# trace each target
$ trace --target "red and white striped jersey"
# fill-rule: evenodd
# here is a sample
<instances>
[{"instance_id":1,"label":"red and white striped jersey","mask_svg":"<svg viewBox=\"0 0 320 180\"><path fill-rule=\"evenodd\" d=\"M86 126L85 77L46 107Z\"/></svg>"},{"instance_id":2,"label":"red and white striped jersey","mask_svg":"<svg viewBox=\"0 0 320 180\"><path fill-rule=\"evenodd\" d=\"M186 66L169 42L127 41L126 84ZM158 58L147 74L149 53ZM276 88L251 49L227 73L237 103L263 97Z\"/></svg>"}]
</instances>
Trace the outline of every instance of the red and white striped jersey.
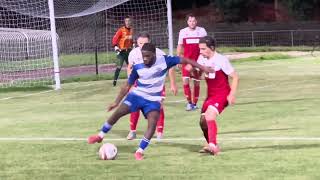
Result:
<instances>
[{"instance_id":1,"label":"red and white striped jersey","mask_svg":"<svg viewBox=\"0 0 320 180\"><path fill-rule=\"evenodd\" d=\"M183 45L184 51L184 56L185 58L189 58L195 60L197 60L200 52L199 45L199 39L207 35L207 33L205 29L201 27L197 27L193 30L188 27L185 28L180 30L179 35L178 43L179 45Z\"/></svg>"}]
</instances>

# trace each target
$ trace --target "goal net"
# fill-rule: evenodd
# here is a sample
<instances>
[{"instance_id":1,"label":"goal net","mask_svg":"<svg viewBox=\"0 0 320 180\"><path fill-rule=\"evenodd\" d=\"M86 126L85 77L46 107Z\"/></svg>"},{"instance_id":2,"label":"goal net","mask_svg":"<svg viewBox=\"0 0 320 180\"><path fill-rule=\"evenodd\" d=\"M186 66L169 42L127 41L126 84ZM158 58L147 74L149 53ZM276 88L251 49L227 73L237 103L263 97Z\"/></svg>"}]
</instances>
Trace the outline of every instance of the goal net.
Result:
<instances>
[{"instance_id":1,"label":"goal net","mask_svg":"<svg viewBox=\"0 0 320 180\"><path fill-rule=\"evenodd\" d=\"M124 17L129 16L132 18L135 35L140 32L144 31L150 33L153 42L160 48L168 48L167 19L167 7L166 0L56 0L54 4L56 33L58 38L58 45L60 74L61 80L67 80L70 78L86 76L112 74L117 60L111 44L112 38L118 28L124 25ZM0 2L0 87L45 85L54 83L53 57L50 30L50 24L48 0L6 0Z\"/></svg>"}]
</instances>

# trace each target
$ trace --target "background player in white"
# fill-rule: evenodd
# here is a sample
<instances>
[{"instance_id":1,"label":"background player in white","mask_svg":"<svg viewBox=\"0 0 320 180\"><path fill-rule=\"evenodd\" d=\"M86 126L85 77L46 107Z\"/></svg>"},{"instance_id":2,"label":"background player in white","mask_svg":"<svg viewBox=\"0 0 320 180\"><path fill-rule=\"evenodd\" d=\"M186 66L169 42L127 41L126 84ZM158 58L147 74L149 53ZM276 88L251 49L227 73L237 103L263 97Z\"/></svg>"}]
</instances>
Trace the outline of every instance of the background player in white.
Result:
<instances>
[{"instance_id":1,"label":"background player in white","mask_svg":"<svg viewBox=\"0 0 320 180\"><path fill-rule=\"evenodd\" d=\"M207 35L206 29L197 26L197 22L196 17L192 14L188 14L186 17L188 27L180 30L179 35L177 50L177 55L183 57L191 59L197 61L200 52L198 44L199 42L199 38L203 37ZM186 108L187 111L198 109L196 105L198 101L200 92L200 76L199 72L194 69L190 71L185 70L185 65L182 65L182 72L183 84L184 94L188 102ZM193 80L193 93L191 93L190 82L189 83L191 77Z\"/></svg>"},{"instance_id":2,"label":"background player in white","mask_svg":"<svg viewBox=\"0 0 320 180\"><path fill-rule=\"evenodd\" d=\"M114 124L122 117L130 113L141 109L148 122L148 126L143 138L140 143L138 149L135 153L136 160L142 160L144 151L148 146L156 128L157 122L159 118L159 113L162 99L161 94L165 81L167 71L174 66L181 63L186 64L186 63L196 67L205 72L214 72L213 69L203 66L194 61L176 56L156 56L156 49L154 45L150 43L145 43L141 50L143 58L143 63L134 65L128 81L122 87L114 103L113 103L106 109L109 111L120 105L120 106L107 120L102 127L100 133L97 135L93 135L88 138L88 144L100 143L103 140L105 133L109 132ZM137 87L130 91L131 88L137 80ZM126 96L126 97L122 103L122 99Z\"/></svg>"},{"instance_id":3,"label":"background player in white","mask_svg":"<svg viewBox=\"0 0 320 180\"><path fill-rule=\"evenodd\" d=\"M207 86L207 97L203 104L201 112L200 124L201 128L209 146L204 148L203 148L202 152L209 152L215 155L219 153L220 149L217 145L217 133L218 129L216 120L218 115L229 105L233 105L235 102L235 96L239 81L239 77L229 61L228 58L222 55L215 51L216 46L215 41L212 37L206 36L201 38L199 42L200 54L199 58L197 62L202 65L208 67L214 68L215 72L205 74L205 78ZM228 80L230 76L232 80L231 82L231 87Z\"/></svg>"},{"instance_id":4,"label":"background player in white","mask_svg":"<svg viewBox=\"0 0 320 180\"><path fill-rule=\"evenodd\" d=\"M130 76L132 69L133 65L138 64L143 62L141 51L142 46L146 43L150 43L150 36L147 32L143 32L138 34L136 42L137 42L138 47L134 48L130 53L128 59L129 63L127 67L127 71L128 77ZM140 115L140 110L137 111L130 114L130 131L127 137L128 140L132 140L136 138L136 129L137 125ZM165 118L163 104L162 105L160 111L160 115L159 119L157 123L157 139L159 140L161 139L163 135L164 125L164 120ZM172 67L169 71L169 76L171 87L171 89L176 96L177 90L175 79L175 71ZM156 56L160 56L167 55L163 51L157 48L156 49ZM163 101L165 97L165 85L162 93L163 97Z\"/></svg>"}]
</instances>

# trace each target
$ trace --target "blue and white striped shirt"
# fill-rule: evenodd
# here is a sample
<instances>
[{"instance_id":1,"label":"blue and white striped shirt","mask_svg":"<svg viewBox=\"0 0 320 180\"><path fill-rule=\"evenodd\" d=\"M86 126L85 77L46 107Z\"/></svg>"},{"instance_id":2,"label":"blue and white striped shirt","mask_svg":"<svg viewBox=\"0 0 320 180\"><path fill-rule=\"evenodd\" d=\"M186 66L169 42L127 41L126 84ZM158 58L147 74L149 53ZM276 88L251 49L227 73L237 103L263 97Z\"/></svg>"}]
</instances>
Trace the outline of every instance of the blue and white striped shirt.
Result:
<instances>
[{"instance_id":1,"label":"blue and white striped shirt","mask_svg":"<svg viewBox=\"0 0 320 180\"><path fill-rule=\"evenodd\" d=\"M133 93L146 99L152 101L161 101L161 92L162 92L166 77L167 71L172 67L180 63L180 58L177 56L158 56L157 55L155 63L150 67L146 67L144 63L136 64L133 67L133 69L128 80L129 85L133 85L137 79L137 87L136 87L129 93Z\"/></svg>"}]
</instances>

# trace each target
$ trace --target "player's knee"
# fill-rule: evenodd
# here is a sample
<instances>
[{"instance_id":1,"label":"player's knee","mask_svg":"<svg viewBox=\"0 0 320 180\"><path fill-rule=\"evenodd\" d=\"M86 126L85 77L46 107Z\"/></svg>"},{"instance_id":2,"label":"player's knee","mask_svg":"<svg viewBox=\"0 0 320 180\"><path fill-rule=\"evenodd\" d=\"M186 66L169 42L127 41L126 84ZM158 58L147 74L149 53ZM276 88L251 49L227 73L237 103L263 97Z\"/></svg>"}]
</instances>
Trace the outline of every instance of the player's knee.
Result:
<instances>
[{"instance_id":1,"label":"player's knee","mask_svg":"<svg viewBox=\"0 0 320 180\"><path fill-rule=\"evenodd\" d=\"M194 85L198 85L196 86L200 85L200 80L196 79L194 79Z\"/></svg>"},{"instance_id":2,"label":"player's knee","mask_svg":"<svg viewBox=\"0 0 320 180\"><path fill-rule=\"evenodd\" d=\"M183 84L189 84L189 77L183 77Z\"/></svg>"},{"instance_id":3,"label":"player's knee","mask_svg":"<svg viewBox=\"0 0 320 180\"><path fill-rule=\"evenodd\" d=\"M205 118L207 121L214 120L215 120L218 114L216 109L213 107L209 106L205 113Z\"/></svg>"}]
</instances>

